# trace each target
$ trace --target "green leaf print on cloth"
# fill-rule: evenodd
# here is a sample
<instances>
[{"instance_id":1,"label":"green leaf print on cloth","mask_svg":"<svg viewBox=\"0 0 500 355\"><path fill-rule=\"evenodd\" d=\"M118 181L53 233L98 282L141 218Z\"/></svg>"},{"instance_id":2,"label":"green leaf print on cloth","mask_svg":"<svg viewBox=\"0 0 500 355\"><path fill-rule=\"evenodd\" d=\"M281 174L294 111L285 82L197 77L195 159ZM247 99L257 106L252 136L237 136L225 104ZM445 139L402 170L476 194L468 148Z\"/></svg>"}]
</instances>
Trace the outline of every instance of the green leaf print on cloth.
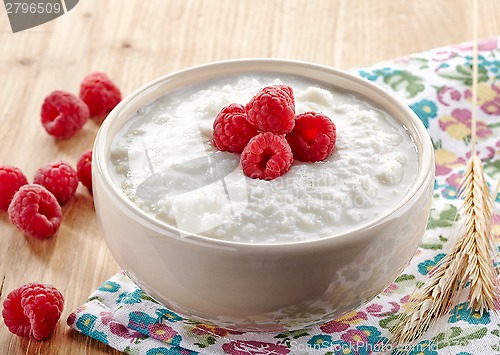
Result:
<instances>
[{"instance_id":1,"label":"green leaf print on cloth","mask_svg":"<svg viewBox=\"0 0 500 355\"><path fill-rule=\"evenodd\" d=\"M452 70L447 71L438 73L441 76L446 78L463 82L464 85L468 86L472 86L472 65L458 65ZM478 82L484 82L489 79L488 75L488 71L483 67L478 67Z\"/></svg>"},{"instance_id":2,"label":"green leaf print on cloth","mask_svg":"<svg viewBox=\"0 0 500 355\"><path fill-rule=\"evenodd\" d=\"M384 76L384 82L389 85L395 91L405 91L408 98L412 98L425 89L425 85L421 82L424 80L420 77L415 75L408 71L395 71L388 75Z\"/></svg>"}]
</instances>

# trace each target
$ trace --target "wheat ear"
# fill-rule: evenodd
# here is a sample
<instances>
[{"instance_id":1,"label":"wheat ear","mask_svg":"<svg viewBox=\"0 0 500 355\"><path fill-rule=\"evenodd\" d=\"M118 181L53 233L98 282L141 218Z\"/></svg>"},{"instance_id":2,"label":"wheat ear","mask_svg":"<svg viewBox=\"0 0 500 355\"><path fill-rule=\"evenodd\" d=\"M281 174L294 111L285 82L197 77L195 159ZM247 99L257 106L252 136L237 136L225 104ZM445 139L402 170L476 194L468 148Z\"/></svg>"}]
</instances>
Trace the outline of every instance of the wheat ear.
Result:
<instances>
[{"instance_id":1,"label":"wheat ear","mask_svg":"<svg viewBox=\"0 0 500 355\"><path fill-rule=\"evenodd\" d=\"M465 265L464 279L470 282L469 304L470 308L481 313L494 308L497 290L497 281L495 268L493 263L495 251L492 241L491 222L493 211L493 207L485 177L481 160L475 154L469 161L465 170L460 189L460 195L464 200L461 211L465 224L465 231L462 244L462 251L460 261Z\"/></svg>"}]
</instances>

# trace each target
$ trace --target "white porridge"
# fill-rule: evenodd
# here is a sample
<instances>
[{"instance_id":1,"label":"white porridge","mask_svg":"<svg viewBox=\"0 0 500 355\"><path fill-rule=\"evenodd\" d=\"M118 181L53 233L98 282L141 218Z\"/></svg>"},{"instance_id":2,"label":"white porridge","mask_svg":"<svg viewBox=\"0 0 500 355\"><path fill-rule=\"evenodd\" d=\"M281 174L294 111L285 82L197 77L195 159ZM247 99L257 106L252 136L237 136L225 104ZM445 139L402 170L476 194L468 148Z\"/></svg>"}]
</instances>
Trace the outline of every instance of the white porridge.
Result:
<instances>
[{"instance_id":1,"label":"white porridge","mask_svg":"<svg viewBox=\"0 0 500 355\"><path fill-rule=\"evenodd\" d=\"M282 76L278 79L262 76L251 75L226 78L166 95L143 109L130 119L113 140L110 156L114 180L132 202L150 215L187 233L193 233L212 238L247 243L288 243L314 239L341 233L370 221L387 212L404 196L415 178L418 167L416 148L405 129L385 113L353 95L323 84L292 76ZM232 103L244 104L262 87L276 84L291 85L294 91L296 114L308 111L321 112L331 118L337 129L337 142L333 152L326 160L314 163L294 162L286 174L269 182L244 176L237 154L217 150L212 143L212 130L214 119L222 107Z\"/></svg>"}]
</instances>

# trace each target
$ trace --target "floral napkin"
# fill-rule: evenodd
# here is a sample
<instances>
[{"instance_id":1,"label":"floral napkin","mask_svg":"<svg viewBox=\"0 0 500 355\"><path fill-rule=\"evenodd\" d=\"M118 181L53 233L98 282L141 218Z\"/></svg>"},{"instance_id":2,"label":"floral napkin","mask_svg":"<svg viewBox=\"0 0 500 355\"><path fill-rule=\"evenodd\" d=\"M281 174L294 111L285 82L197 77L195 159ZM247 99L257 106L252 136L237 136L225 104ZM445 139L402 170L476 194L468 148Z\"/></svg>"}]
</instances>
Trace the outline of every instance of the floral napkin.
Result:
<instances>
[{"instance_id":1,"label":"floral napkin","mask_svg":"<svg viewBox=\"0 0 500 355\"><path fill-rule=\"evenodd\" d=\"M436 49L355 71L359 75L384 87L405 102L415 111L429 131L435 148L436 170L435 190L431 215L425 235L418 251L402 274L385 290L369 303L340 318L315 327L278 333L247 333L230 331L186 319L157 303L122 273L113 276L94 292L86 302L70 315L67 321L72 328L128 354L146 355L203 354L261 355L280 354L320 354L325 355L344 354L387 354L396 353L388 341L391 336L390 330L397 320L398 314L405 311L409 297L414 288L425 280L429 271L445 254L450 247L447 242L452 233L455 215L460 202L457 198L457 187L470 151L471 87L472 44L465 44ZM463 298L447 316L443 317L412 346L401 350L405 353L426 355L441 354L463 355L500 353L500 316L494 312L481 314L470 313ZM489 185L494 187L500 174L500 84L497 77L500 71L500 37L483 41L479 44L478 127L478 154L483 161ZM495 235L499 234L500 215L495 214L496 226Z\"/></svg>"}]
</instances>

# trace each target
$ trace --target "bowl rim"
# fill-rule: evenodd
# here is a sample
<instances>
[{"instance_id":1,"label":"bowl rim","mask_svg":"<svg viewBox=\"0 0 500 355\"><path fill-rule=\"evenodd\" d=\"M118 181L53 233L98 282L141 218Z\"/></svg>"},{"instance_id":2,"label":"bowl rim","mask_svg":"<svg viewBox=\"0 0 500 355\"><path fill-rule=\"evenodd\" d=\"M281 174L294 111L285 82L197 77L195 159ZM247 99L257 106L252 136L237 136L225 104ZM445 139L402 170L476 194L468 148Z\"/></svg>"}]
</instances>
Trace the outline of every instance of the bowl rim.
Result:
<instances>
[{"instance_id":1,"label":"bowl rim","mask_svg":"<svg viewBox=\"0 0 500 355\"><path fill-rule=\"evenodd\" d=\"M271 251L278 249L285 250L293 250L306 247L310 248L323 247L328 243L352 242L362 237L360 232L374 228L392 219L399 209L424 191L430 179L434 179L434 154L432 142L424 125L411 108L400 100L386 89L366 79L343 70L320 64L297 60L274 58L245 58L218 61L192 66L163 75L143 85L124 98L108 115L97 132L93 147L92 171L93 181L99 174L108 193L112 193L114 200L131 212L150 228L164 233L165 237L170 237L201 245L234 249L253 250L257 251L264 249ZM382 106L390 104L403 112L410 118L415 134L414 138L421 142L421 150L416 149L419 161L416 178L409 189L397 204L383 214L360 225L346 231L329 236L307 240L279 243L251 243L217 239L183 231L157 219L142 210L126 197L117 184L113 182L107 161L106 139L115 119L128 103L153 87L178 76L185 75L193 72L204 71L227 65L248 66L290 66L326 72L335 76L365 86L383 99L384 104L378 101L374 104ZM284 75L295 75L282 71ZM295 74L304 77L308 75ZM198 84L204 81L197 81ZM341 88L348 91L352 90Z\"/></svg>"}]
</instances>

